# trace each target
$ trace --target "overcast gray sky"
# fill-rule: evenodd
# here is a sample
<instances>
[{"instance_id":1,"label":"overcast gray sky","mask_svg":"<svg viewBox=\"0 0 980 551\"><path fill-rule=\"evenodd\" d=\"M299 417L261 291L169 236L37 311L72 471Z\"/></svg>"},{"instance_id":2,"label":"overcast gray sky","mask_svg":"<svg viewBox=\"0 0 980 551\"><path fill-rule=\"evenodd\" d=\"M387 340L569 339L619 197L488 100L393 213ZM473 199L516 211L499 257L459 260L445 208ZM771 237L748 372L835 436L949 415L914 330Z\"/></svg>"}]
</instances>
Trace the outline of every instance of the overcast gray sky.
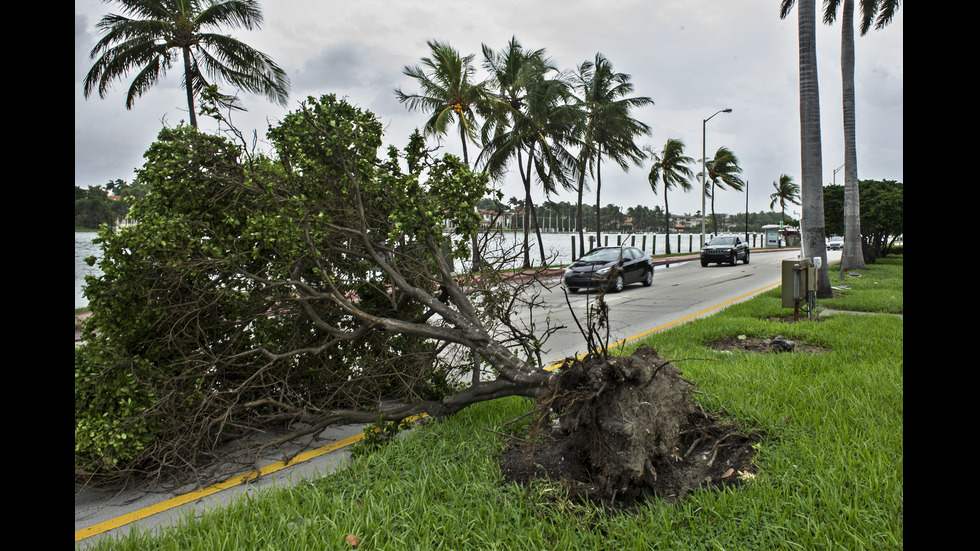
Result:
<instances>
[{"instance_id":1,"label":"overcast gray sky","mask_svg":"<svg viewBox=\"0 0 980 551\"><path fill-rule=\"evenodd\" d=\"M347 3L316 0L269 0L260 3L266 20L259 31L231 31L232 35L276 59L293 83L287 107L280 107L259 96L242 95L248 113L235 114L236 125L264 140L265 131L306 97L334 93L376 114L386 127L386 143L402 147L411 131L425 122L425 114L409 111L394 98L393 90L416 91L415 82L401 72L430 54L426 40L444 41L480 62L483 43L498 51L514 36L527 48L544 48L557 66L572 69L601 51L616 71L631 75L637 96L648 96L656 103L636 112L634 116L652 127L652 133L638 142L660 150L669 137L684 140L689 157L702 158L702 121L723 108L733 108L732 114L719 114L707 123L706 148L709 157L723 144L736 152L749 185L749 210L769 210L772 183L784 172L800 182L800 154L797 21L795 12L783 21L778 16L779 0L551 0L443 1L359 0ZM131 80L119 81L106 99L83 97L83 79L91 66L90 51L99 37L95 24L106 13L120 13L119 4L90 0L75 0L75 185L86 187L120 179L131 181L144 153L164 124L174 126L188 117L178 69L126 110L124 94ZM856 37L856 101L858 166L861 179L903 179L903 9L887 28ZM834 170L843 164L840 64L840 26L820 24L817 33L824 183L834 182ZM663 196L653 196L646 179L649 164L623 172L607 162L603 170L602 204L663 206ZM669 197L671 212L693 214L701 209L701 194L673 192ZM745 194L727 191L717 197L715 211L733 213L745 210ZM524 194L516 173L499 185L507 198ZM458 139L443 140L445 151L460 154ZM551 199L575 202L572 194L561 194ZM202 129L213 129L213 121L201 119ZM835 182L844 183L841 170Z\"/></svg>"}]
</instances>

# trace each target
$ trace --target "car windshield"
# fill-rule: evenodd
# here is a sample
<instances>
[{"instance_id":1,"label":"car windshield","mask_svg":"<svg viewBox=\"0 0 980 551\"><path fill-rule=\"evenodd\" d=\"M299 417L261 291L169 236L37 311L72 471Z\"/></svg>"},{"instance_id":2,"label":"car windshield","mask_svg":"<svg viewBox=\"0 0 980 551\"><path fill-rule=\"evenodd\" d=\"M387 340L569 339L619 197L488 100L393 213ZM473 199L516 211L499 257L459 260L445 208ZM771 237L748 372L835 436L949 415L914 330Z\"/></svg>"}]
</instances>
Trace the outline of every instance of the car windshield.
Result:
<instances>
[{"instance_id":1,"label":"car windshield","mask_svg":"<svg viewBox=\"0 0 980 551\"><path fill-rule=\"evenodd\" d=\"M585 262L609 262L618 261L620 257L620 249L616 248L609 248L607 249L596 249L588 253L580 258L580 261Z\"/></svg>"},{"instance_id":2,"label":"car windshield","mask_svg":"<svg viewBox=\"0 0 980 551\"><path fill-rule=\"evenodd\" d=\"M830 240L830 242L835 243L839 242L843 242L843 238L841 237L831 237Z\"/></svg>"},{"instance_id":3,"label":"car windshield","mask_svg":"<svg viewBox=\"0 0 980 551\"><path fill-rule=\"evenodd\" d=\"M735 237L715 237L709 241L708 245L735 245Z\"/></svg>"}]
</instances>

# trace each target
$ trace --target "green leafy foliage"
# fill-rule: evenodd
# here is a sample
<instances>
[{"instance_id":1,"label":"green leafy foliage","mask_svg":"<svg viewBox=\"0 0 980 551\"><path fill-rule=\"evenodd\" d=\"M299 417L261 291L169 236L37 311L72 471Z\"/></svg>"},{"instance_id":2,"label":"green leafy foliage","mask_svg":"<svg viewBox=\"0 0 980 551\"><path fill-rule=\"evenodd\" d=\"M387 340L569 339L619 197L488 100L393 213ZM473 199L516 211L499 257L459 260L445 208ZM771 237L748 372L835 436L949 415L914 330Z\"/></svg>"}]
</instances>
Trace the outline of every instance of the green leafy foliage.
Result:
<instances>
[{"instance_id":1,"label":"green leafy foliage","mask_svg":"<svg viewBox=\"0 0 980 551\"><path fill-rule=\"evenodd\" d=\"M888 248L887 237L901 235L904 231L904 183L888 180L861 180L859 186L860 222L862 238L865 245L865 260L870 262L886 253L898 254ZM823 187L825 210L825 223L828 235L844 235L844 185L832 185Z\"/></svg>"},{"instance_id":2,"label":"green leafy foliage","mask_svg":"<svg viewBox=\"0 0 980 551\"><path fill-rule=\"evenodd\" d=\"M413 137L406 153L410 171L403 170L398 150L379 159L382 126L375 116L331 95L311 99L268 132L274 155L249 155L233 142L183 125L161 131L136 179L154 190L132 209L138 225L99 235L102 277L89 277L85 291L93 314L84 328L85 349L76 354L76 467L88 471L160 465L172 453L192 464L223 440L264 426L308 420L327 410L345 408L369 409L381 398L403 401L437 399L452 389L448 366L439 360L437 342L423 337L378 330L350 312L355 308L378 318L410 320L424 316L425 305L393 284L392 277L406 278L421 293L437 293L441 282L433 269L441 259L425 253L429 241L455 258L468 256L467 244L480 223L474 206L487 192L487 176L474 173L453 156L429 160L420 136ZM454 232L443 234L448 221ZM79 431L88 431L79 445Z\"/></svg>"},{"instance_id":3,"label":"green leafy foliage","mask_svg":"<svg viewBox=\"0 0 980 551\"><path fill-rule=\"evenodd\" d=\"M113 469L126 464L151 444L153 437L151 424L138 420L140 412L152 403L152 396L135 380L134 371L118 364L106 369L112 362L111 358L100 357L100 351L93 347L75 347L75 462L77 472L90 473Z\"/></svg>"}]
</instances>

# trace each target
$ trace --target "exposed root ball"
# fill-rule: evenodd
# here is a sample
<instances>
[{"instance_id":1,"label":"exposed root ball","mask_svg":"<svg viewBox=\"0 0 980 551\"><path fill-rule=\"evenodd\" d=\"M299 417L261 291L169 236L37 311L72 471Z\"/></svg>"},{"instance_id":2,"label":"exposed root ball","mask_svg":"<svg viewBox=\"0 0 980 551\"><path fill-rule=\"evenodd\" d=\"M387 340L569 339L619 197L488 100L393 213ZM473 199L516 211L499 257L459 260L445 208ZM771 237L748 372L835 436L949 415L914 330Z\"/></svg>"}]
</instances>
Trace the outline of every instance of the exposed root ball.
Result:
<instances>
[{"instance_id":1,"label":"exposed root ball","mask_svg":"<svg viewBox=\"0 0 980 551\"><path fill-rule=\"evenodd\" d=\"M689 396L692 384L681 377L681 372L649 347L644 347L629 357L604 359L595 357L573 362L562 370L550 399L541 402L556 415L558 431L567 437L569 447L576 451L602 498L613 500L626 498L632 500L655 495L657 479L676 457L681 427L687 420L693 408Z\"/></svg>"}]
</instances>

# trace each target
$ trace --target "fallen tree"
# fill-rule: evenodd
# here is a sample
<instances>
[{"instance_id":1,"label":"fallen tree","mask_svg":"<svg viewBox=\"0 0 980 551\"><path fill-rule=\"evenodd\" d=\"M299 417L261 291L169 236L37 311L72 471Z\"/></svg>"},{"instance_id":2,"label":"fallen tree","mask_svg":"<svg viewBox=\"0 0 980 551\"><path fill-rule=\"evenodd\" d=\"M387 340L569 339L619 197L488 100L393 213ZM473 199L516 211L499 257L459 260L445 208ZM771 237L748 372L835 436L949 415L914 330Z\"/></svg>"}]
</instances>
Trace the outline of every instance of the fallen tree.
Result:
<instances>
[{"instance_id":1,"label":"fallen tree","mask_svg":"<svg viewBox=\"0 0 980 551\"><path fill-rule=\"evenodd\" d=\"M537 399L539 419L557 424L586 461L603 494L643 496L676 456L679 420L689 413L687 384L676 369L649 353L633 358L609 358L604 353L605 305L600 292L582 329L591 353L585 360L570 362L558 373L542 369L540 353L553 328L547 320L522 322L518 312L534 312L539 303L534 277L505 278L501 269L522 253L496 248L484 238L477 268L465 267L480 220L474 207L489 191L488 179L450 155L433 159L417 132L403 152L392 148L380 159L381 125L372 114L331 96L310 99L267 133L275 154L261 156L230 140L183 126L161 131L136 179L153 191L132 210L137 226L100 234L102 277L87 280L86 294L92 309L75 362L76 479L115 480L134 475L185 478L231 456L223 445L274 429L275 437L256 445L265 448L315 434L335 423L398 422L414 415L447 416L477 402L515 395ZM258 457L257 448L235 449L234 457Z\"/></svg>"},{"instance_id":2,"label":"fallen tree","mask_svg":"<svg viewBox=\"0 0 980 551\"><path fill-rule=\"evenodd\" d=\"M100 236L102 277L87 281L86 292L93 314L85 328L85 346L76 351L76 473L86 476L126 473L159 474L211 462L221 443L273 426L290 428L275 443L315 432L332 423L376 421L381 399L406 405L383 412L392 421L416 414L449 415L472 403L509 395L540 396L552 374L540 369L541 345L553 328L517 321L516 309L534 309L533 277L503 281L501 268L516 256L484 240L480 270L457 269L470 255L469 245L481 222L473 206L489 192L488 179L450 155L434 159L416 133L403 153L390 148L386 158L377 157L383 130L374 115L329 96L308 101L269 132L275 155L257 155L231 140L183 126L161 131L136 178L154 191L130 213L139 223L116 234L106 230Z\"/></svg>"}]
</instances>

